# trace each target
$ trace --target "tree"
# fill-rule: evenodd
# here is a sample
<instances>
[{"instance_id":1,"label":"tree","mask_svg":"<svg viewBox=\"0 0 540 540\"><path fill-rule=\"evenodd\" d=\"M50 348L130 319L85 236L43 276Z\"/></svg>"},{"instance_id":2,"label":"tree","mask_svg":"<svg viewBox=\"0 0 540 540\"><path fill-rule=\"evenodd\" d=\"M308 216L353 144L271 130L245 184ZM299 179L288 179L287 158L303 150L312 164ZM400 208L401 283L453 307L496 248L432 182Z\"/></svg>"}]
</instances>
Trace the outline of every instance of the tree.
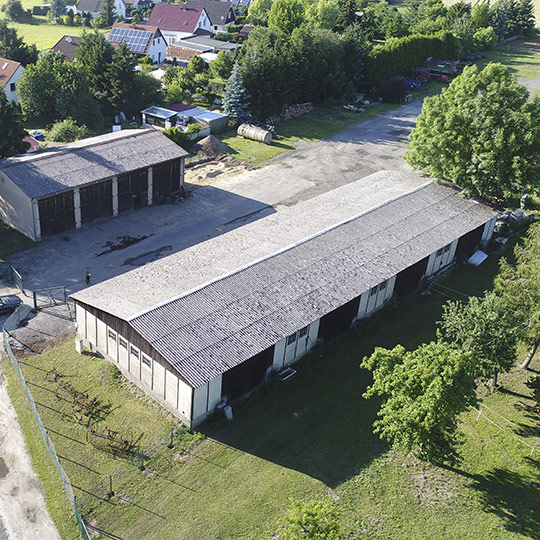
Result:
<instances>
[{"instance_id":1,"label":"tree","mask_svg":"<svg viewBox=\"0 0 540 540\"><path fill-rule=\"evenodd\" d=\"M2 5L1 11L5 13L6 17L14 21L31 18L28 15L27 11L25 11L20 0L8 0L6 4Z\"/></svg>"},{"instance_id":2,"label":"tree","mask_svg":"<svg viewBox=\"0 0 540 540\"><path fill-rule=\"evenodd\" d=\"M366 398L381 394L384 400L374 424L375 432L406 454L413 453L422 459L434 462L454 462L459 458L456 448L458 440L458 416L476 403L476 387L471 353L464 352L442 341L422 345L413 351L407 351L400 344L391 350L377 347L372 355L363 359L361 367L372 370L373 383L364 394Z\"/></svg>"},{"instance_id":3,"label":"tree","mask_svg":"<svg viewBox=\"0 0 540 540\"><path fill-rule=\"evenodd\" d=\"M304 21L304 9L300 0L275 0L273 3L269 13L268 22L268 26L278 29L286 34L290 34L293 30L301 25Z\"/></svg>"},{"instance_id":4,"label":"tree","mask_svg":"<svg viewBox=\"0 0 540 540\"><path fill-rule=\"evenodd\" d=\"M18 105L14 102L9 102L5 93L0 88L0 126L2 126L2 135L0 138L0 159L24 153L29 149L30 145L23 140L27 134L23 126L23 121L22 114Z\"/></svg>"},{"instance_id":5,"label":"tree","mask_svg":"<svg viewBox=\"0 0 540 540\"><path fill-rule=\"evenodd\" d=\"M356 0L339 0L338 4L340 11L337 22L339 27L344 30L350 25L357 21L357 14L356 16L357 7Z\"/></svg>"},{"instance_id":6,"label":"tree","mask_svg":"<svg viewBox=\"0 0 540 540\"><path fill-rule=\"evenodd\" d=\"M383 99L384 102L395 103L399 103L409 92L406 79L402 76L396 75L385 80L379 85L378 92L379 96Z\"/></svg>"},{"instance_id":7,"label":"tree","mask_svg":"<svg viewBox=\"0 0 540 540\"><path fill-rule=\"evenodd\" d=\"M163 101L162 87L160 81L149 74L144 72L136 73L126 112L131 115L136 114L140 111L152 105L160 105Z\"/></svg>"},{"instance_id":8,"label":"tree","mask_svg":"<svg viewBox=\"0 0 540 540\"><path fill-rule=\"evenodd\" d=\"M249 118L249 95L246 90L244 84L239 64L235 64L226 86L223 98L223 107L225 114L227 114L232 121L237 122L241 122Z\"/></svg>"},{"instance_id":9,"label":"tree","mask_svg":"<svg viewBox=\"0 0 540 540\"><path fill-rule=\"evenodd\" d=\"M104 37L98 30L91 32L84 31L76 51L76 58L78 63L83 66L86 71L90 85L91 92L101 105L102 111L106 114L110 114L113 112L107 107L109 98L110 86L110 82L108 73L105 67L111 65L113 60L114 50L113 46Z\"/></svg>"},{"instance_id":10,"label":"tree","mask_svg":"<svg viewBox=\"0 0 540 540\"><path fill-rule=\"evenodd\" d=\"M86 138L91 136L90 130L84 125L81 126L77 125L73 119L68 118L54 124L47 133L47 139L51 141L67 143Z\"/></svg>"},{"instance_id":11,"label":"tree","mask_svg":"<svg viewBox=\"0 0 540 540\"><path fill-rule=\"evenodd\" d=\"M269 14L273 1L274 0L253 0L249 6L248 11L248 20L251 24L258 25L262 25L266 26L268 23L268 18Z\"/></svg>"},{"instance_id":12,"label":"tree","mask_svg":"<svg viewBox=\"0 0 540 540\"><path fill-rule=\"evenodd\" d=\"M314 26L330 30L332 30L337 26L340 13L340 9L336 0L319 0L309 6L306 11L306 20Z\"/></svg>"},{"instance_id":13,"label":"tree","mask_svg":"<svg viewBox=\"0 0 540 540\"><path fill-rule=\"evenodd\" d=\"M440 334L446 341L472 353L475 366L475 376L485 382L492 377L492 386L497 385L497 377L500 372L508 372L514 365L517 354L517 338L514 318L500 297L493 292L487 292L483 298L471 297L467 304L449 301L443 308L443 315L440 323Z\"/></svg>"},{"instance_id":14,"label":"tree","mask_svg":"<svg viewBox=\"0 0 540 540\"><path fill-rule=\"evenodd\" d=\"M202 73L206 68L206 64L204 60L198 55L194 55L191 59L188 64L188 70L196 74Z\"/></svg>"},{"instance_id":15,"label":"tree","mask_svg":"<svg viewBox=\"0 0 540 540\"><path fill-rule=\"evenodd\" d=\"M123 41L118 48L114 51L111 64L106 67L106 77L109 86L107 99L111 106L113 111L122 111L130 113L135 112L130 105L130 98L134 98L133 94L135 82L135 67L137 63L135 58L128 47Z\"/></svg>"},{"instance_id":16,"label":"tree","mask_svg":"<svg viewBox=\"0 0 540 540\"><path fill-rule=\"evenodd\" d=\"M220 51L217 55L216 59L210 64L209 71L211 75L215 77L219 77L223 79L228 79L232 71L234 64L234 58L233 53L225 51Z\"/></svg>"},{"instance_id":17,"label":"tree","mask_svg":"<svg viewBox=\"0 0 540 540\"><path fill-rule=\"evenodd\" d=\"M495 280L495 290L502 297L504 302L514 315L514 322L518 332L518 336L529 348L529 352L521 367L527 369L540 345L540 224L535 224L530 227L522 245L517 245L514 250L515 263L513 265L503 258L500 263L500 270Z\"/></svg>"},{"instance_id":18,"label":"tree","mask_svg":"<svg viewBox=\"0 0 540 540\"><path fill-rule=\"evenodd\" d=\"M317 540L341 540L342 536L341 528L339 522L340 514L334 502L317 500L309 501L303 501L290 499L291 508L281 522L284 528L283 532L279 536L280 539L287 540L300 540L304 539Z\"/></svg>"},{"instance_id":19,"label":"tree","mask_svg":"<svg viewBox=\"0 0 540 540\"><path fill-rule=\"evenodd\" d=\"M66 4L64 0L52 0L51 4L50 11L55 19L64 15L67 13L67 9Z\"/></svg>"},{"instance_id":20,"label":"tree","mask_svg":"<svg viewBox=\"0 0 540 540\"><path fill-rule=\"evenodd\" d=\"M509 197L522 189L535 193L540 191L538 179L540 175L540 102L537 98L528 103L529 95L527 89L518 83L508 70L500 64L491 63L480 72L476 66L469 67L437 96L426 98L415 128L410 135L410 150L405 157L412 166L436 177L450 181L464 188L468 194L493 198Z\"/></svg>"},{"instance_id":21,"label":"tree","mask_svg":"<svg viewBox=\"0 0 540 540\"><path fill-rule=\"evenodd\" d=\"M43 56L34 65L28 65L19 82L18 93L22 110L25 116L38 116L46 113L52 121L72 118L80 125L85 124L92 127L97 127L101 122L102 118L96 102L90 92L89 82L84 68L76 63L66 63L59 53L50 53Z\"/></svg>"},{"instance_id":22,"label":"tree","mask_svg":"<svg viewBox=\"0 0 540 540\"><path fill-rule=\"evenodd\" d=\"M471 10L471 19L476 29L480 29L488 26L489 24L490 11L488 3L479 2L474 5Z\"/></svg>"},{"instance_id":23,"label":"tree","mask_svg":"<svg viewBox=\"0 0 540 540\"><path fill-rule=\"evenodd\" d=\"M115 7L114 0L104 0L101 8L100 13L97 19L97 23L99 27L108 27L113 25L116 18L116 12Z\"/></svg>"},{"instance_id":24,"label":"tree","mask_svg":"<svg viewBox=\"0 0 540 540\"><path fill-rule=\"evenodd\" d=\"M7 22L4 20L0 20L0 57L19 62L26 66L27 65L36 62L38 59L38 52L35 44L28 46L18 35L15 29L8 26Z\"/></svg>"}]
</instances>

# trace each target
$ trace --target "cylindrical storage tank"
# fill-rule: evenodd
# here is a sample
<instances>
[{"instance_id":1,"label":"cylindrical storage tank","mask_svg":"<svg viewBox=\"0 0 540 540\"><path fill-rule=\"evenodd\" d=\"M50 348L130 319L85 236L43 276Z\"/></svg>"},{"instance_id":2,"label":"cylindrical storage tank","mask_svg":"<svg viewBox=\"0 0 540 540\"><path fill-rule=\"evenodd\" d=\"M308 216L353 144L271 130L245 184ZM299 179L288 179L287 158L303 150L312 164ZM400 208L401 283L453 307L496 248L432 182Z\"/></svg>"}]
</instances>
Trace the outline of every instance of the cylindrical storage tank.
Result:
<instances>
[{"instance_id":1,"label":"cylindrical storage tank","mask_svg":"<svg viewBox=\"0 0 540 540\"><path fill-rule=\"evenodd\" d=\"M272 140L272 134L268 131L253 125L245 124L241 124L238 128L237 132L238 136L261 142L263 142L267 144L271 144Z\"/></svg>"}]
</instances>

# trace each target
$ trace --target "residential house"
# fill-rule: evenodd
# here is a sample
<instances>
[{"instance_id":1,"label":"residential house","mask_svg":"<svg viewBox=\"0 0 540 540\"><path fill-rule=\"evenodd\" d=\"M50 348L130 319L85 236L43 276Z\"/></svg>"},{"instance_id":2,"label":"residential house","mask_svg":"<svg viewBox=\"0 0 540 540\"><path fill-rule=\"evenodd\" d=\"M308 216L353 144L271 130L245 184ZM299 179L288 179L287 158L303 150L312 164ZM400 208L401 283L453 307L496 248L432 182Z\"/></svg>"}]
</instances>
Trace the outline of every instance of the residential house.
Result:
<instances>
[{"instance_id":1,"label":"residential house","mask_svg":"<svg viewBox=\"0 0 540 540\"><path fill-rule=\"evenodd\" d=\"M115 23L106 38L114 45L118 45L124 41L132 53L140 57L149 56L153 62L159 64L165 60L166 54L166 40L159 28L148 25L141 25L122 23Z\"/></svg>"},{"instance_id":2,"label":"residential house","mask_svg":"<svg viewBox=\"0 0 540 540\"><path fill-rule=\"evenodd\" d=\"M187 6L200 6L204 8L208 15L213 33L222 32L227 32L227 26L236 23L236 18L232 3L227 1L213 0L187 0Z\"/></svg>"},{"instance_id":3,"label":"residential house","mask_svg":"<svg viewBox=\"0 0 540 540\"><path fill-rule=\"evenodd\" d=\"M3 58L0 57L0 84L9 101L18 102L17 88L18 82L25 70L21 63Z\"/></svg>"},{"instance_id":4,"label":"residential house","mask_svg":"<svg viewBox=\"0 0 540 540\"><path fill-rule=\"evenodd\" d=\"M89 13L94 19L98 17L101 11L103 6L104 0L80 0L76 7L75 13ZM126 5L124 0L114 0L114 7L116 15L125 18L126 16Z\"/></svg>"},{"instance_id":5,"label":"residential house","mask_svg":"<svg viewBox=\"0 0 540 540\"><path fill-rule=\"evenodd\" d=\"M64 35L50 50L58 53L62 55L64 61L71 62L75 60L75 56L81 39L81 37L75 36L68 36Z\"/></svg>"},{"instance_id":6,"label":"residential house","mask_svg":"<svg viewBox=\"0 0 540 540\"><path fill-rule=\"evenodd\" d=\"M394 298L407 294L457 260L467 260L477 246L489 244L497 215L490 207L463 197L458 188L406 173L382 171L298 204L121 275L75 293L77 333L85 346L109 359L129 379L190 426L197 426L218 406L248 394L272 372L281 372L321 341L331 340L357 320L368 316Z\"/></svg>"},{"instance_id":7,"label":"residential house","mask_svg":"<svg viewBox=\"0 0 540 540\"><path fill-rule=\"evenodd\" d=\"M130 7L137 10L145 10L153 7L154 3L152 0L124 0L126 7Z\"/></svg>"},{"instance_id":8,"label":"residential house","mask_svg":"<svg viewBox=\"0 0 540 540\"><path fill-rule=\"evenodd\" d=\"M148 25L158 27L164 35L168 45L177 44L181 39L195 35L204 35L209 36L211 33L211 27L210 20L206 11L203 7L172 4L158 3L154 7L147 23Z\"/></svg>"},{"instance_id":9,"label":"residential house","mask_svg":"<svg viewBox=\"0 0 540 540\"><path fill-rule=\"evenodd\" d=\"M0 219L36 242L47 236L82 227L96 219L113 217L119 214L154 204L164 196L181 190L184 182L184 161L188 153L158 131L150 129L120 131L49 148L37 154L29 154L0 160Z\"/></svg>"}]
</instances>

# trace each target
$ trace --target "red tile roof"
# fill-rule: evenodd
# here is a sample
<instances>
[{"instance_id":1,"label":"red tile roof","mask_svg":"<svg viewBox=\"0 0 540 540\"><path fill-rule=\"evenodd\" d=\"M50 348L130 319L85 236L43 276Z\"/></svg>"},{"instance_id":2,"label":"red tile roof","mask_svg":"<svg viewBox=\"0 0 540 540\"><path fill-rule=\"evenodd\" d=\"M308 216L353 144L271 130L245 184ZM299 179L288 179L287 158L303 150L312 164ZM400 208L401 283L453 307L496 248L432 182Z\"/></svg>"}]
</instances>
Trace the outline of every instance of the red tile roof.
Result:
<instances>
[{"instance_id":1,"label":"red tile roof","mask_svg":"<svg viewBox=\"0 0 540 540\"><path fill-rule=\"evenodd\" d=\"M17 70L21 65L19 62L14 61L3 58L0 57L0 87L6 86L10 80Z\"/></svg>"},{"instance_id":2,"label":"red tile roof","mask_svg":"<svg viewBox=\"0 0 540 540\"><path fill-rule=\"evenodd\" d=\"M197 6L188 6L177 4L173 4L157 3L154 7L148 21L148 25L156 26L163 30L190 33L194 33L198 21L204 8Z\"/></svg>"}]
</instances>

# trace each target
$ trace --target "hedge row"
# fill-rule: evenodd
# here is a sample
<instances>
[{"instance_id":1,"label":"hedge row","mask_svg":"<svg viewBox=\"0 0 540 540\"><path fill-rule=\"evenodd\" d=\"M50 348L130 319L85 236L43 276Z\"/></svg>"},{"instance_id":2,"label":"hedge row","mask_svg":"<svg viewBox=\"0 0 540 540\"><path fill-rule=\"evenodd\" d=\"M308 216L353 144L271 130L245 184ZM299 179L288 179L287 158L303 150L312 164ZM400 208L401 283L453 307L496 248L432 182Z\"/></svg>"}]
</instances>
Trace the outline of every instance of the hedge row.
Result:
<instances>
[{"instance_id":1,"label":"hedge row","mask_svg":"<svg viewBox=\"0 0 540 540\"><path fill-rule=\"evenodd\" d=\"M365 68L366 80L373 85L377 85L382 81L396 75L408 76L414 68L421 66L428 57L446 60L455 60L461 57L464 49L462 40L450 32L443 31L433 35L412 35L393 40L386 44L374 47L368 56Z\"/></svg>"}]
</instances>

